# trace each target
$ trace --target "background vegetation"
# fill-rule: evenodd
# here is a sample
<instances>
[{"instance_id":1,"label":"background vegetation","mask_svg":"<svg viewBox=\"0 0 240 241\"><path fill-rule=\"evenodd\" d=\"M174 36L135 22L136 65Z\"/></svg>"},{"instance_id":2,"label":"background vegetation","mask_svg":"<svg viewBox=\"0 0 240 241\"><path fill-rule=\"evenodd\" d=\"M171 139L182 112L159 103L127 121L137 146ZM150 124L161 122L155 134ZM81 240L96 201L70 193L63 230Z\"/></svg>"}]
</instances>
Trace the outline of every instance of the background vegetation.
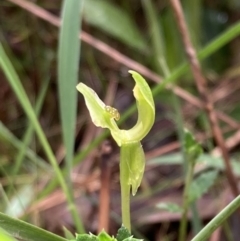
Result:
<instances>
[{"instance_id":1,"label":"background vegetation","mask_svg":"<svg viewBox=\"0 0 240 241\"><path fill-rule=\"evenodd\" d=\"M172 7L168 1L147 0L135 1L85 0L83 6L68 10L60 1L49 1L1 0L0 5L0 41L3 47L0 52L0 58L5 64L0 73L0 211L13 217L17 217L36 225L59 234L64 234L63 226L72 232L86 230L95 233L103 228L114 235L121 224L119 173L119 154L118 149L108 133L96 128L91 122L82 97L75 90L76 83L81 81L93 88L106 103L118 109L121 115L120 123L122 128L129 128L137 121L132 94L133 81L128 73L129 68L135 70L144 76L153 90L156 107L156 120L152 130L142 143L147 157L146 170L140 190L131 203L133 232L140 238L147 240L177 240L177 233L181 216L179 208L182 202L186 165L186 158L183 148L183 128L187 127L201 144L203 151L194 168L194 176L189 193L191 201L188 234L190 238L210 219L232 200L235 195L229 183L229 172L222 157L221 150L204 106L204 100L198 91L185 54L185 50ZM233 171L236 185L240 174L239 153L240 131L240 98L239 94L240 58L240 3L236 0L226 1L181 0L193 44L198 54L203 73L206 78L208 92L214 105L214 110L219 120L220 131L224 138L224 147L229 155L230 171ZM210 240L238 240L239 215L235 214L212 236ZM82 19L81 42L72 42L71 36L80 28L79 19ZM59 32L61 9L64 17L62 30ZM79 67L79 76L74 76L74 70Z\"/></svg>"}]
</instances>

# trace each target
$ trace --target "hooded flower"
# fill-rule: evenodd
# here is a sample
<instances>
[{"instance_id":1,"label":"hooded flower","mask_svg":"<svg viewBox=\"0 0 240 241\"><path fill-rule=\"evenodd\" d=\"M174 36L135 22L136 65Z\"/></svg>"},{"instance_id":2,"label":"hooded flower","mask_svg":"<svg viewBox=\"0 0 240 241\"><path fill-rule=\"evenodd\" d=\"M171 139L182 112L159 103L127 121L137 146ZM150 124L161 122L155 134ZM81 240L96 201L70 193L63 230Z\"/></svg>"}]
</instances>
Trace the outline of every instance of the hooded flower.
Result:
<instances>
[{"instance_id":1,"label":"hooded flower","mask_svg":"<svg viewBox=\"0 0 240 241\"><path fill-rule=\"evenodd\" d=\"M124 179L128 181L128 185L132 185L132 193L135 194L141 182L145 165L145 159L143 150L140 142L148 133L152 127L155 117L155 106L150 88L145 80L141 75L134 71L129 71L135 81L135 86L133 90L134 98L135 96L138 112L138 119L136 124L131 129L127 130L119 129L116 121L120 120L120 114L115 108L105 105L94 91L83 83L79 83L77 86L77 90L83 94L87 108L88 108L92 121L96 126L109 129L113 138L121 148L121 160L125 161L119 165L124 165L124 168L129 170L124 172Z\"/></svg>"}]
</instances>

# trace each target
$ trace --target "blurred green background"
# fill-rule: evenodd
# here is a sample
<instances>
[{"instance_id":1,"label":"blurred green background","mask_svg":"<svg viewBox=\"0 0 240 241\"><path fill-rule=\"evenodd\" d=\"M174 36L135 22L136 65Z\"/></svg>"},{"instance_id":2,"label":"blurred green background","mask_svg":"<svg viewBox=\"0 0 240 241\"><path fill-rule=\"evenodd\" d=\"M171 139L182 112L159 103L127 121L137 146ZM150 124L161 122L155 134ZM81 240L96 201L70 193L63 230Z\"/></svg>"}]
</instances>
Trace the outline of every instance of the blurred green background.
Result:
<instances>
[{"instance_id":1,"label":"blurred green background","mask_svg":"<svg viewBox=\"0 0 240 241\"><path fill-rule=\"evenodd\" d=\"M215 215L227 202L230 194L225 175L223 162L215 143L206 113L196 103L196 99L188 98L188 94L201 100L187 62L183 45L172 9L168 1L146 0L139 1L135 0L85 0L64 19L65 32L59 33L59 29L54 24L57 17L64 16L64 6L62 1L38 1L0 0L0 41L13 67L8 77L5 71L0 71L0 211L10 215L20 218L54 232L63 234L63 226L74 233L77 225L69 213L68 205L74 200L80 218L86 230L96 232L104 225L106 230L114 234L121 223L120 209L119 164L119 151L116 145L106 132L92 125L83 99L73 87L80 81L94 89L105 103L118 109L122 117L119 123L122 129L129 129L136 121L137 116L133 107L135 101L132 94L133 82L127 70L133 69L143 74L153 90L156 107L156 119L153 129L142 143L147 157L146 171L142 185L138 193L132 200L132 220L133 232L147 240L176 240L180 214L170 209L168 204L163 210L155 205L162 203L172 203L181 204L182 191L184 178L184 154L182 150L182 131L186 126L201 143L204 151L196 166L192 195L195 202L195 212L189 220L189 235L194 234L194 220L205 222ZM229 118L226 122L221 117L220 124L231 159L234 174L239 178L240 172L239 156L240 92L240 2L236 0L213 1L209 0L182 0L182 5L192 40L199 57L201 64L215 108ZM233 217L230 223L226 222L222 231L224 235L218 240L235 240L239 219ZM166 88L157 80L166 81L181 88L174 92ZM83 30L82 40L76 41L74 27ZM48 22L38 17L44 16L42 10L56 17ZM60 179L66 183L65 189L57 184ZM28 100L33 107L33 112L29 111ZM44 132L35 130L39 124ZM15 90L9 79L15 80ZM47 151L51 147L54 157ZM65 199L66 191L69 190L69 197ZM40 132L46 136L39 139ZM20 79L13 76L15 71ZM110 205L103 206L110 200ZM8 63L1 55L3 62ZM33 4L28 10L29 3ZM105 212L105 219L101 216Z\"/></svg>"}]
</instances>

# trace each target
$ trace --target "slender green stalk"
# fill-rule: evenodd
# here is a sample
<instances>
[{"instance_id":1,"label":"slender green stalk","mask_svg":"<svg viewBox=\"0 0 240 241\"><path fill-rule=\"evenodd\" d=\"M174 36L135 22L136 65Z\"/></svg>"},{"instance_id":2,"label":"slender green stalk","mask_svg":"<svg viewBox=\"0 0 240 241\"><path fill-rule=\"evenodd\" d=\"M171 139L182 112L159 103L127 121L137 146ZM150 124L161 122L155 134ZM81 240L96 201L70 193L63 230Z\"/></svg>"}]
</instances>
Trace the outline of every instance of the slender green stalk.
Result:
<instances>
[{"instance_id":1,"label":"slender green stalk","mask_svg":"<svg viewBox=\"0 0 240 241\"><path fill-rule=\"evenodd\" d=\"M190 162L192 161L188 162L188 167L186 175L184 192L183 197L183 211L181 221L180 223L179 236L178 240L181 241L185 241L186 239L187 218L187 215L189 207L189 190L193 176L194 166L194 162Z\"/></svg>"},{"instance_id":2,"label":"slender green stalk","mask_svg":"<svg viewBox=\"0 0 240 241\"><path fill-rule=\"evenodd\" d=\"M23 142L15 137L9 130L1 121L0 124L0 138L10 145L11 145L18 151L25 148L25 146ZM30 160L36 165L44 170L49 170L50 165L44 161L41 157L37 156L35 152L29 148L27 148L25 153L26 157Z\"/></svg>"},{"instance_id":3,"label":"slender green stalk","mask_svg":"<svg viewBox=\"0 0 240 241\"><path fill-rule=\"evenodd\" d=\"M193 230L193 233L196 234L200 231L203 227L202 221L199 215L199 213L197 207L197 203L195 200L191 205L192 220L191 221L192 226Z\"/></svg>"},{"instance_id":4,"label":"slender green stalk","mask_svg":"<svg viewBox=\"0 0 240 241\"><path fill-rule=\"evenodd\" d=\"M121 202L122 218L122 222L125 227L131 232L130 212L130 185L126 185L121 182Z\"/></svg>"},{"instance_id":5,"label":"slender green stalk","mask_svg":"<svg viewBox=\"0 0 240 241\"><path fill-rule=\"evenodd\" d=\"M187 160L187 154L185 153L184 146L184 130L183 132L184 126L183 119L181 111L180 102L179 97L173 93L171 93L171 101L172 99L174 109L176 113L176 120L175 122L177 126L177 129L178 137L181 143L181 151L183 158L183 160ZM194 201L191 205L192 220L191 220L195 235L202 227L201 220L200 220L197 208L196 207L196 201ZM182 170L183 176L185 175L188 169L188 165L186 165L186 162L183 162L182 166Z\"/></svg>"},{"instance_id":6,"label":"slender green stalk","mask_svg":"<svg viewBox=\"0 0 240 241\"><path fill-rule=\"evenodd\" d=\"M192 241L203 241L207 239L225 220L234 212L240 207L240 195L239 195L219 213L193 238Z\"/></svg>"},{"instance_id":7,"label":"slender green stalk","mask_svg":"<svg viewBox=\"0 0 240 241\"><path fill-rule=\"evenodd\" d=\"M152 1L153 0L143 0L141 1L148 23L149 34L151 38L151 42L153 50L154 66L156 71L160 74L161 74L161 68L163 73L166 76L165 72L163 67L159 68L159 62L161 62L160 65L162 65L166 64L166 68L168 69L166 61L165 40L163 36L161 23L160 25L159 21L159 17L155 7Z\"/></svg>"},{"instance_id":8,"label":"slender green stalk","mask_svg":"<svg viewBox=\"0 0 240 241\"><path fill-rule=\"evenodd\" d=\"M175 111L176 111L176 123L178 132L178 136L181 143L181 151L183 156L183 160L187 160L187 155L184 149L184 127L183 120L181 112L180 102L179 97L172 93L172 99ZM196 207L196 201L192 201L194 202L190 205L192 216L191 221L193 228L195 234L202 228L201 221L199 217L198 211ZM189 164L188 164L185 162L183 162L182 167L182 172L184 176L187 172Z\"/></svg>"},{"instance_id":9,"label":"slender green stalk","mask_svg":"<svg viewBox=\"0 0 240 241\"><path fill-rule=\"evenodd\" d=\"M121 194L122 216L123 224L131 233L130 204L130 186L133 195L135 195L140 184L143 176L145 165L145 156L142 147L141 143L136 141L137 142L132 142L124 144L120 147L121 151L120 152L120 174Z\"/></svg>"},{"instance_id":10,"label":"slender green stalk","mask_svg":"<svg viewBox=\"0 0 240 241\"><path fill-rule=\"evenodd\" d=\"M12 170L11 174L13 175L14 179L18 172L21 166L24 159L25 154L28 146L31 141L34 129L34 128L31 122L30 122L26 132L23 138L23 146L20 150L16 157L16 159L14 167ZM47 79L43 84L38 98L36 102L35 113L36 111L36 116L38 116L42 107L42 106L47 89L49 85L49 79Z\"/></svg>"},{"instance_id":11,"label":"slender green stalk","mask_svg":"<svg viewBox=\"0 0 240 241\"><path fill-rule=\"evenodd\" d=\"M223 222L223 227L224 233L226 237L226 240L229 241L234 241L234 239L232 231L230 226L228 222L228 220L227 220Z\"/></svg>"},{"instance_id":12,"label":"slender green stalk","mask_svg":"<svg viewBox=\"0 0 240 241\"><path fill-rule=\"evenodd\" d=\"M7 194L6 194L4 189L1 184L0 182L0 195L2 198L2 199L6 205L7 206L9 206L10 201L9 200ZM0 167L0 171L2 168L3 167Z\"/></svg>"},{"instance_id":13,"label":"slender green stalk","mask_svg":"<svg viewBox=\"0 0 240 241\"><path fill-rule=\"evenodd\" d=\"M120 176L121 194L121 202L122 218L122 222L125 227L131 232L131 228L130 211L130 186L128 183L128 168L129 168L125 159L126 156L125 151L125 147L121 148L120 157Z\"/></svg>"}]
</instances>

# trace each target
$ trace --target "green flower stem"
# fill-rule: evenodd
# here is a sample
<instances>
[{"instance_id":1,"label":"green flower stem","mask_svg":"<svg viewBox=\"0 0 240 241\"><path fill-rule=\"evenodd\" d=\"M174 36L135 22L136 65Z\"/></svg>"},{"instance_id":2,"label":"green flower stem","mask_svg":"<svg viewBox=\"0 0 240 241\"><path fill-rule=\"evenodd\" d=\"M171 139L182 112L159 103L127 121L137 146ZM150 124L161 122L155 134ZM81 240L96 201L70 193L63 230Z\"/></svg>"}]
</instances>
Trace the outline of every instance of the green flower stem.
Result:
<instances>
[{"instance_id":1,"label":"green flower stem","mask_svg":"<svg viewBox=\"0 0 240 241\"><path fill-rule=\"evenodd\" d=\"M138 115L137 123L129 130L120 130L116 122L120 119L120 115L117 109L113 107L105 105L95 92L85 84L79 83L76 88L84 97L85 102L90 114L92 121L96 126L109 129L112 136L120 147L121 151L120 158L120 179L121 187L122 209L123 224L130 231L131 228L130 223L130 187L133 195L135 195L140 184L143 176L145 165L145 156L140 142L148 133L152 127L155 119L155 108L151 90L144 78L136 72L131 70L129 71L136 83L133 90L133 93L137 103Z\"/></svg>"},{"instance_id":2,"label":"green flower stem","mask_svg":"<svg viewBox=\"0 0 240 241\"><path fill-rule=\"evenodd\" d=\"M240 195L239 195L229 204L216 216L191 240L193 241L203 241L207 239L225 220L235 211L240 207Z\"/></svg>"},{"instance_id":3,"label":"green flower stem","mask_svg":"<svg viewBox=\"0 0 240 241\"><path fill-rule=\"evenodd\" d=\"M122 223L131 233L131 228L130 211L130 186L128 185L121 184L121 201L122 219Z\"/></svg>"},{"instance_id":4,"label":"green flower stem","mask_svg":"<svg viewBox=\"0 0 240 241\"><path fill-rule=\"evenodd\" d=\"M191 182L193 177L194 167L194 163L193 161L189 161L188 164L187 172L185 181L185 185L183 197L183 211L180 226L179 232L179 236L178 240L181 241L185 241L186 239L186 233L187 219L187 215L189 207L189 190Z\"/></svg>"},{"instance_id":5,"label":"green flower stem","mask_svg":"<svg viewBox=\"0 0 240 241\"><path fill-rule=\"evenodd\" d=\"M125 146L122 146L120 152L120 176L121 196L121 204L122 218L122 222L125 227L131 232L130 209L130 186L128 182L128 178L129 174L128 167L126 159L126 150Z\"/></svg>"},{"instance_id":6,"label":"green flower stem","mask_svg":"<svg viewBox=\"0 0 240 241\"><path fill-rule=\"evenodd\" d=\"M133 142L127 143L122 145L120 149L121 149L120 154L120 175L121 193L122 213L123 225L131 232L130 219L130 188L131 186L133 196L135 195L140 184L143 176L145 165L145 156L140 142Z\"/></svg>"}]
</instances>

